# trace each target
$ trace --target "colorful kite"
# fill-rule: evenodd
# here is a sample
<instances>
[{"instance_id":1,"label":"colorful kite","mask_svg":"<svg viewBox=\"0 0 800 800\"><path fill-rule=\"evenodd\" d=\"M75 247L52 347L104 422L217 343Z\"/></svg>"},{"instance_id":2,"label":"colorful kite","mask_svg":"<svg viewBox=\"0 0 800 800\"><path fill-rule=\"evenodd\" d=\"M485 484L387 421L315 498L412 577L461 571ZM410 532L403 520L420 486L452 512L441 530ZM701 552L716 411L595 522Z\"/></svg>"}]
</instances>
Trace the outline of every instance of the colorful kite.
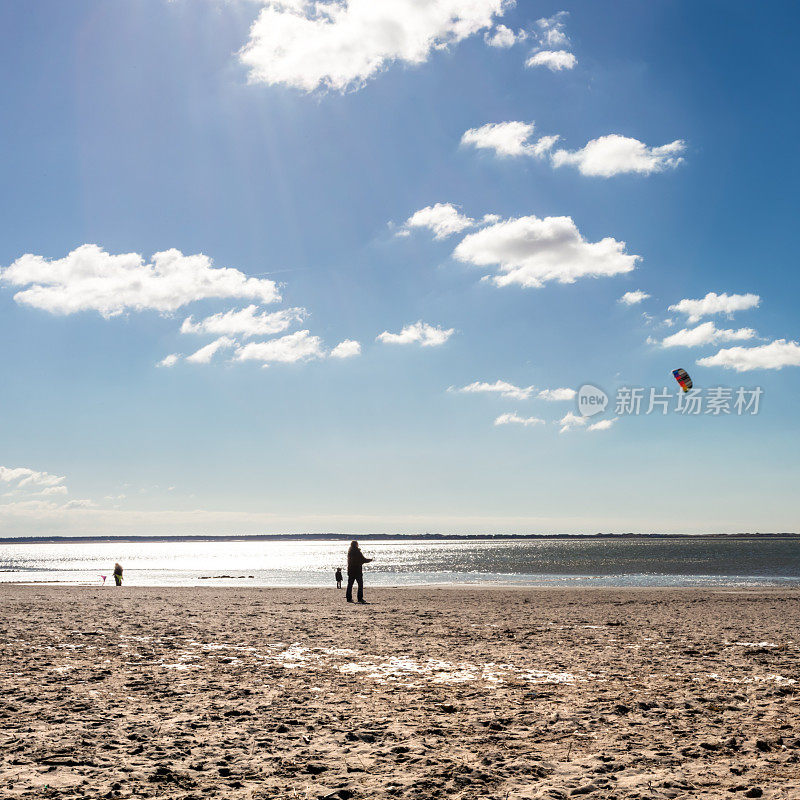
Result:
<instances>
[{"instance_id":1,"label":"colorful kite","mask_svg":"<svg viewBox=\"0 0 800 800\"><path fill-rule=\"evenodd\" d=\"M689 391L693 386L692 380L686 371L683 368L679 368L672 371L673 376L681 387L684 393Z\"/></svg>"}]
</instances>

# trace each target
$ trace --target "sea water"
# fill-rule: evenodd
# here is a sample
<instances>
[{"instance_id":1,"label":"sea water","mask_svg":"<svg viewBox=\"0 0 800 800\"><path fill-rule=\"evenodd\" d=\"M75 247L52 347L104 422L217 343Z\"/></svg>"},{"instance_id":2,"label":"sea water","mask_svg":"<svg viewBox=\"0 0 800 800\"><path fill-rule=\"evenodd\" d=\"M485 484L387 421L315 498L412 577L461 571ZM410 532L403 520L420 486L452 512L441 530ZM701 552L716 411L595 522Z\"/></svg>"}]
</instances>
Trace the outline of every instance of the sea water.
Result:
<instances>
[{"instance_id":1,"label":"sea water","mask_svg":"<svg viewBox=\"0 0 800 800\"><path fill-rule=\"evenodd\" d=\"M668 538L560 539L469 539L452 541L408 539L360 541L364 554L375 560L364 568L368 585L458 584L500 584L571 587L634 586L775 586L800 585L800 539L758 538ZM113 584L114 562L124 565L126 586L232 585L237 586L332 586L334 569L345 566L348 541L304 540L142 542L138 541L3 543L0 539L0 582L94 585Z\"/></svg>"}]
</instances>

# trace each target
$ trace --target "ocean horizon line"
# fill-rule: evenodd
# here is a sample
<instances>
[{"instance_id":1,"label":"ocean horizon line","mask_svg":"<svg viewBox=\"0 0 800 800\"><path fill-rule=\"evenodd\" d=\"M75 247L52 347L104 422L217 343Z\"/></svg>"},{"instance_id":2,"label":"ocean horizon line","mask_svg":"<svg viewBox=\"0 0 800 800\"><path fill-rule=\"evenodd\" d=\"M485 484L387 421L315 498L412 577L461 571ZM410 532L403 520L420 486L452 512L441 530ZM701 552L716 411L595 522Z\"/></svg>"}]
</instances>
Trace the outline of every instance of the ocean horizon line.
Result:
<instances>
[{"instance_id":1,"label":"ocean horizon line","mask_svg":"<svg viewBox=\"0 0 800 800\"><path fill-rule=\"evenodd\" d=\"M800 539L800 532L746 532L724 533L607 533L601 532L590 534L411 534L396 533L354 534L329 532L323 533L247 534L212 535L204 534L170 535L149 534L91 535L84 536L66 535L7 537L0 536L0 544L89 543L118 542L212 542L303 541L345 541L353 539L364 541L467 541L490 540L502 541L636 539L658 540L671 539L689 540L694 539Z\"/></svg>"}]
</instances>

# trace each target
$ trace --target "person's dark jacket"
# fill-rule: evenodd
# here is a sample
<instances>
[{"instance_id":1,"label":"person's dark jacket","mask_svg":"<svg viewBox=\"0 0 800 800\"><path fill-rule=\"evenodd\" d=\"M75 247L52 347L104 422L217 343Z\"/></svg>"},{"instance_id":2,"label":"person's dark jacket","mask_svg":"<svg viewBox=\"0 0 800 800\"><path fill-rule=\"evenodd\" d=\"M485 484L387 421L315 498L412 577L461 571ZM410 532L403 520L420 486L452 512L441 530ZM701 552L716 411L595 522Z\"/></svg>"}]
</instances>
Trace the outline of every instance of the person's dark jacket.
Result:
<instances>
[{"instance_id":1,"label":"person's dark jacket","mask_svg":"<svg viewBox=\"0 0 800 800\"><path fill-rule=\"evenodd\" d=\"M359 548L355 548L351 547L348 552L347 563L347 569L348 575L358 575L362 574L363 568L363 564L371 562L372 560L365 557Z\"/></svg>"}]
</instances>

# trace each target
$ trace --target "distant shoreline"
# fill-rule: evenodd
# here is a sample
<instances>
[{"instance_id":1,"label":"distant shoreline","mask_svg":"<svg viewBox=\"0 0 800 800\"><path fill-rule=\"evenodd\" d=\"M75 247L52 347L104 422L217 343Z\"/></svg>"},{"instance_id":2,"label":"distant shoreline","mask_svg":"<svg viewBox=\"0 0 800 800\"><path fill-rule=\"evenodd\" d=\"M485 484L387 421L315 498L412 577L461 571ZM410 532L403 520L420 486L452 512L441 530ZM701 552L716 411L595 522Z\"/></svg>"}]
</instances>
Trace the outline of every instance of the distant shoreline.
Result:
<instances>
[{"instance_id":1,"label":"distant shoreline","mask_svg":"<svg viewBox=\"0 0 800 800\"><path fill-rule=\"evenodd\" d=\"M98 543L111 542L247 542L270 541L345 541L356 538L362 541L468 541L492 540L499 541L562 540L629 540L633 539L656 540L676 539L683 540L712 539L800 539L800 533L776 533L685 534L637 534L633 533L559 534L487 534L471 535L449 534L345 534L337 533L295 534L211 535L145 535L1 537L0 544Z\"/></svg>"}]
</instances>

